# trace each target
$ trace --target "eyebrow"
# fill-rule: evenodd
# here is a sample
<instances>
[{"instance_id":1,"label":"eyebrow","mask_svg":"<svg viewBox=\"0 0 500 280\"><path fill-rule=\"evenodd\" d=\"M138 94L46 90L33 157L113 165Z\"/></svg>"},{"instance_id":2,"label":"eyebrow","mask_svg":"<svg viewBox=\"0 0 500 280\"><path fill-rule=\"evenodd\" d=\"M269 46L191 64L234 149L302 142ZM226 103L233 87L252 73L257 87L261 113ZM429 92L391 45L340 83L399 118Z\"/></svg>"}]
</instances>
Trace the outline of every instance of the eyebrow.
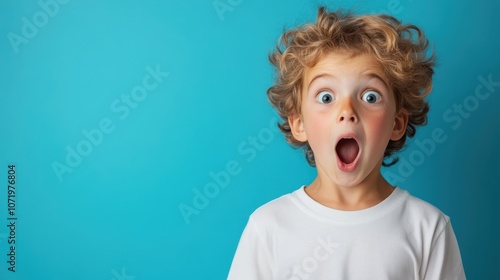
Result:
<instances>
[{"instance_id":1,"label":"eyebrow","mask_svg":"<svg viewBox=\"0 0 500 280\"><path fill-rule=\"evenodd\" d=\"M389 88L388 83L386 82L384 78L383 78L379 75L377 73L373 72L369 71L371 72L363 73L362 72L362 76L366 76L370 78L374 78L380 80L388 90ZM317 75L309 82L308 87L309 88L313 82L317 79L325 77L329 77L330 78L335 79L337 78L333 75L328 73L325 73Z\"/></svg>"},{"instance_id":2,"label":"eyebrow","mask_svg":"<svg viewBox=\"0 0 500 280\"><path fill-rule=\"evenodd\" d=\"M326 73L321 74L317 75L309 82L308 87L309 88L313 82L317 79L325 77L329 77L333 79L335 79L337 78L333 75Z\"/></svg>"},{"instance_id":3,"label":"eyebrow","mask_svg":"<svg viewBox=\"0 0 500 280\"><path fill-rule=\"evenodd\" d=\"M389 83L385 81L387 80L385 79L381 76L378 74L374 72L366 72L368 73L363 73L362 75L377 79L381 81L387 89L391 89L390 88L388 84Z\"/></svg>"}]
</instances>

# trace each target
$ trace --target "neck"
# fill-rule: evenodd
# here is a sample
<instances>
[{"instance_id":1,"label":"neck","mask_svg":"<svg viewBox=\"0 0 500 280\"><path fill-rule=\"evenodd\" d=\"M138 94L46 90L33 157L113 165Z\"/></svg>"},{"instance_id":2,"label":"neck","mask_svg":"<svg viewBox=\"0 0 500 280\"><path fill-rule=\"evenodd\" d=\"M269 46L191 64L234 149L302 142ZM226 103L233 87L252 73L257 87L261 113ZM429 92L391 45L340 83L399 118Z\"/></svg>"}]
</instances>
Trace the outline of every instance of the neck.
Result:
<instances>
[{"instance_id":1,"label":"neck","mask_svg":"<svg viewBox=\"0 0 500 280\"><path fill-rule=\"evenodd\" d=\"M359 184L354 186L340 186L335 184L330 180L319 175L316 178L306 189L306 193L313 199L324 206L340 210L348 210L348 211L365 209L373 206L379 203L388 197L394 189L383 177L378 169L376 169Z\"/></svg>"}]
</instances>

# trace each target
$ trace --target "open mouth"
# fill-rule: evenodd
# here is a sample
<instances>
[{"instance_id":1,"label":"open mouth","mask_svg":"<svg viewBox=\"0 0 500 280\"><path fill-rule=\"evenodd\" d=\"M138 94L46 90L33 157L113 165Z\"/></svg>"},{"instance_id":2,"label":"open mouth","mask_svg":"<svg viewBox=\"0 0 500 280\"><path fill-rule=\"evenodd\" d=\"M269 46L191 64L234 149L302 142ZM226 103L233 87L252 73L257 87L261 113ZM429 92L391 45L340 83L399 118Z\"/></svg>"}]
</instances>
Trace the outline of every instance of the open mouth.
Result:
<instances>
[{"instance_id":1,"label":"open mouth","mask_svg":"<svg viewBox=\"0 0 500 280\"><path fill-rule=\"evenodd\" d=\"M358 155L359 151L359 146L357 142L354 138L344 138L340 139L336 146L336 151L339 159L344 165L348 165L354 162L356 159Z\"/></svg>"}]
</instances>

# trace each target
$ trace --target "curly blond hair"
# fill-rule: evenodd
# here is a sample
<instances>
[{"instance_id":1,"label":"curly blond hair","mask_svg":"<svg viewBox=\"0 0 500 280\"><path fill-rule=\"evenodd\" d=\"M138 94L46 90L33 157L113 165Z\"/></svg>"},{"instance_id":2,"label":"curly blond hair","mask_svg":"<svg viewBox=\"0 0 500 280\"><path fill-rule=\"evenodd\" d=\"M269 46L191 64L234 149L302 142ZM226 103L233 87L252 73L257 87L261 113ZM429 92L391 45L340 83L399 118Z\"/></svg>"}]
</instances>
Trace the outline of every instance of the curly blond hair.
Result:
<instances>
[{"instance_id":1,"label":"curly blond hair","mask_svg":"<svg viewBox=\"0 0 500 280\"><path fill-rule=\"evenodd\" d=\"M298 148L304 147L307 161L311 166L315 166L314 154L308 143L299 141L292 135L288 117L295 114L300 115L302 84L305 70L313 66L325 55L332 52L340 52L354 55L363 54L373 55L385 73L395 97L397 111L404 110L408 115L408 122L405 134L397 141L390 140L384 154L384 159L388 158L403 147L407 137L413 137L416 132L416 126L426 124L429 105L424 99L430 92L432 88L432 76L434 72L435 58L434 52L428 57L426 53L429 43L422 30L414 25L402 23L394 17L387 15L369 15L357 16L340 10L335 12L327 12L326 7L320 7L316 23L309 23L284 32L280 39L275 51L269 55L269 59L276 69L276 81L267 91L268 99L278 112L283 121L278 127L285 134L287 142ZM389 163L384 162L383 166L390 166L397 162L399 158L395 158Z\"/></svg>"}]
</instances>

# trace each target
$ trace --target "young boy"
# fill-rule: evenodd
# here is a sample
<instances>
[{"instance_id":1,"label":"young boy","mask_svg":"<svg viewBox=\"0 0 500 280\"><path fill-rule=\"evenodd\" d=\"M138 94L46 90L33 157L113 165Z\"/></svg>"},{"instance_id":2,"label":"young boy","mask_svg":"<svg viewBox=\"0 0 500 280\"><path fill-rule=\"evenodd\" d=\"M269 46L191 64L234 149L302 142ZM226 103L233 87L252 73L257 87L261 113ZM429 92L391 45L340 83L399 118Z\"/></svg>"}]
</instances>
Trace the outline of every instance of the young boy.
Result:
<instances>
[{"instance_id":1,"label":"young boy","mask_svg":"<svg viewBox=\"0 0 500 280\"><path fill-rule=\"evenodd\" d=\"M268 97L284 121L279 125L289 143L305 148L307 161L317 168L317 177L311 184L263 205L252 214L243 233L233 260L228 279L378 279L465 279L459 248L448 217L431 205L388 183L380 173L380 167L394 164L397 160L387 163L383 161L403 147L406 138L415 136L415 126L426 124L428 105L424 99L431 90L435 57L424 54L429 43L420 29L413 25L404 25L391 16L355 16L338 12L333 14L320 7L317 22L285 32L276 51L270 55L271 62L277 69L277 83L268 90Z\"/></svg>"}]
</instances>

